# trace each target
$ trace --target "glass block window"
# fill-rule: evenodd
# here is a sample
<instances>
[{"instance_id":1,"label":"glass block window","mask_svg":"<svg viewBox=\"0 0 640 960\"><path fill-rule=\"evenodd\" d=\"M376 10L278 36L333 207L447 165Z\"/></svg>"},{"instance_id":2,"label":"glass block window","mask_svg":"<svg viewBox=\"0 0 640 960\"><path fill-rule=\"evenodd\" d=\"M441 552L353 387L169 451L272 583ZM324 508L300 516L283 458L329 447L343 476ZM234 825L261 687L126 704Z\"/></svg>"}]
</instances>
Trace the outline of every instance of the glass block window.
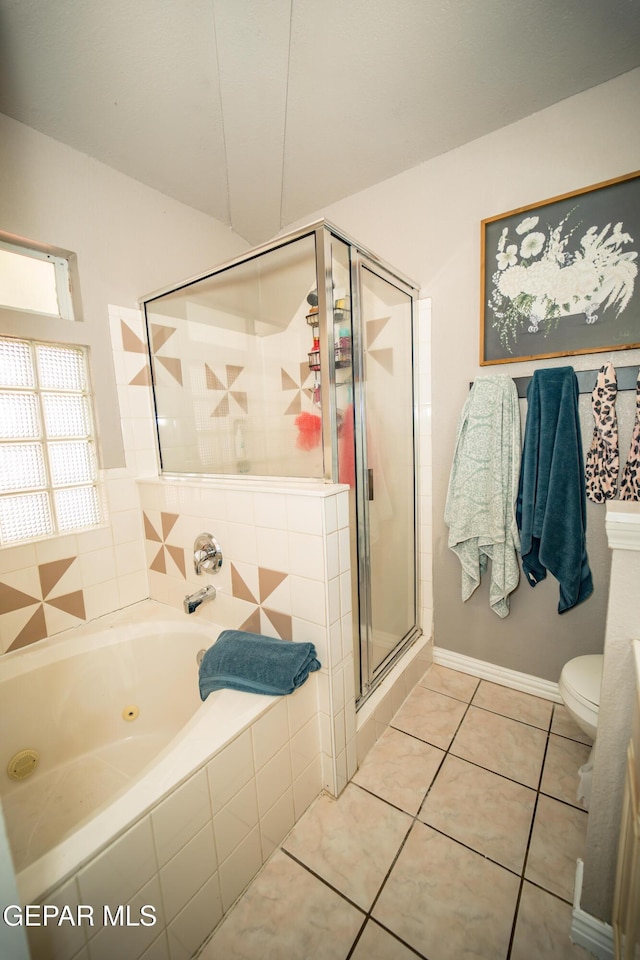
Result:
<instances>
[{"instance_id":1,"label":"glass block window","mask_svg":"<svg viewBox=\"0 0 640 960\"><path fill-rule=\"evenodd\" d=\"M85 351L82 347L0 338L0 544L11 544L59 533L91 527L101 522L101 510L97 484L97 458Z\"/></svg>"}]
</instances>

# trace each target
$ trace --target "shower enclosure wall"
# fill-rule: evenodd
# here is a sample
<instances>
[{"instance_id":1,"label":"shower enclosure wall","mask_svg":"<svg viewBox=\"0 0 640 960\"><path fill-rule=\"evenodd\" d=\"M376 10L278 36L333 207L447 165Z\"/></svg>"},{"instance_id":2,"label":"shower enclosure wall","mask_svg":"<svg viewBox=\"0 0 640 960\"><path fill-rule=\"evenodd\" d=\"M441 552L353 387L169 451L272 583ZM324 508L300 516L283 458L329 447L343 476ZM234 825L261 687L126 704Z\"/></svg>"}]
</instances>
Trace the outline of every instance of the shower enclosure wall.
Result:
<instances>
[{"instance_id":1,"label":"shower enclosure wall","mask_svg":"<svg viewBox=\"0 0 640 960\"><path fill-rule=\"evenodd\" d=\"M271 478L342 483L349 485L354 653L358 702L362 703L421 631L417 623L417 538L413 363L414 316L417 293L415 285L324 220L250 252L205 274L144 299L162 474L175 476Z\"/></svg>"}]
</instances>

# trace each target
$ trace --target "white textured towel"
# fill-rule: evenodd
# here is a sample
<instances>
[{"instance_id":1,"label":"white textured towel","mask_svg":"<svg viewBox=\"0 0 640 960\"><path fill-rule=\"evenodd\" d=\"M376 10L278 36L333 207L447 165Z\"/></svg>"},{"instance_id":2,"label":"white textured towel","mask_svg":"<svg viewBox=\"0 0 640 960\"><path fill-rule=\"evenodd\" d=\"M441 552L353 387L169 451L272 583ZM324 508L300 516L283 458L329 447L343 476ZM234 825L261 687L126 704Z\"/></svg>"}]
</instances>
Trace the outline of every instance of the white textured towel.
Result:
<instances>
[{"instance_id":1,"label":"white textured towel","mask_svg":"<svg viewBox=\"0 0 640 960\"><path fill-rule=\"evenodd\" d=\"M517 391L513 380L506 376L487 376L478 378L473 385L460 416L445 510L445 522L449 528L448 545L459 558L462 568L462 600L467 600L476 589L491 558L490 607L502 619L509 614L509 596L519 582L518 552L520 544L515 515L521 452L521 434Z\"/></svg>"}]
</instances>

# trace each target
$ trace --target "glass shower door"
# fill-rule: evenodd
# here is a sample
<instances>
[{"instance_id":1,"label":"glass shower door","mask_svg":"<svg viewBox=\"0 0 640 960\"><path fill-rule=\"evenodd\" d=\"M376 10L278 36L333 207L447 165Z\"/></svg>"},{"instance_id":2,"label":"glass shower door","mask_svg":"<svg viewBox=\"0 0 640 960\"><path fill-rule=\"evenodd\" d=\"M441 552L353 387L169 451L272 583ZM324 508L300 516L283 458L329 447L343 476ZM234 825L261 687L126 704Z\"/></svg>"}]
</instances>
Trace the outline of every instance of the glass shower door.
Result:
<instances>
[{"instance_id":1,"label":"glass shower door","mask_svg":"<svg viewBox=\"0 0 640 960\"><path fill-rule=\"evenodd\" d=\"M363 696L400 650L417 633L416 572L416 496L414 450L414 419L412 331L413 315L411 293L361 262L359 287L361 320L359 357L362 368L357 379L361 386L358 449L360 488L357 492L357 510L366 521L360 525L359 570L361 657L361 691Z\"/></svg>"}]
</instances>

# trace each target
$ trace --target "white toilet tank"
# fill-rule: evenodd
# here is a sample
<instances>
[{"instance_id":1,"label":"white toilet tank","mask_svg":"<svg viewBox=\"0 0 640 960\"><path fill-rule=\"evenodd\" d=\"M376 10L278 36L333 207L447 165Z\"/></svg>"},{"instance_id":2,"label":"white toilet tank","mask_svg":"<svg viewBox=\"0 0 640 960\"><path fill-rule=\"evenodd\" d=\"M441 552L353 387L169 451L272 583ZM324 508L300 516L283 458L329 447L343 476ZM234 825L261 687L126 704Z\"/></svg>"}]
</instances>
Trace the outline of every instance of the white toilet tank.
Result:
<instances>
[{"instance_id":1,"label":"white toilet tank","mask_svg":"<svg viewBox=\"0 0 640 960\"><path fill-rule=\"evenodd\" d=\"M603 663L603 654L581 656L573 659L564 666L559 683L559 691L565 705L580 728L594 740L596 736L597 724Z\"/></svg>"}]
</instances>

